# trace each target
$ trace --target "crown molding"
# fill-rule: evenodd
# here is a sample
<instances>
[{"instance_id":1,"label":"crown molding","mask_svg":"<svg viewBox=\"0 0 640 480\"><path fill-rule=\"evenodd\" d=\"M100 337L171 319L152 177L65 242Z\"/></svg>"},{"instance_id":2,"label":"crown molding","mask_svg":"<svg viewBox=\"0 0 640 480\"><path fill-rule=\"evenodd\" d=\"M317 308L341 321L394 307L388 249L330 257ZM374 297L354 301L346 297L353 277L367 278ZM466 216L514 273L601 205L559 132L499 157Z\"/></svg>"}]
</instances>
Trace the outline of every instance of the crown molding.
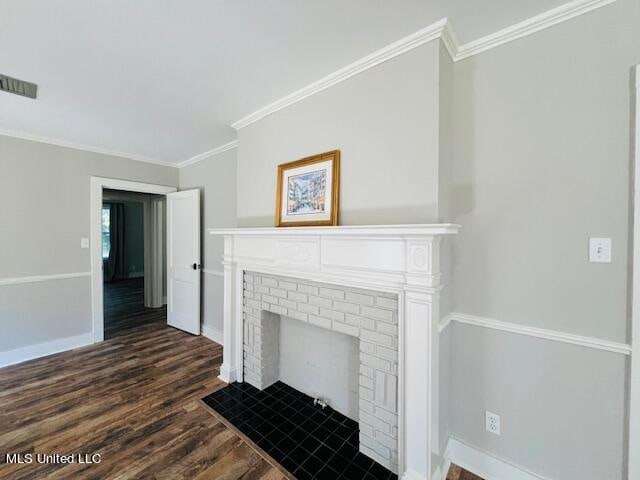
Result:
<instances>
[{"instance_id":1,"label":"crown molding","mask_svg":"<svg viewBox=\"0 0 640 480\"><path fill-rule=\"evenodd\" d=\"M178 168L182 168L199 162L216 155L220 154L229 150L237 148L239 143L235 140L210 150L194 156L190 158L175 165Z\"/></svg>"},{"instance_id":2,"label":"crown molding","mask_svg":"<svg viewBox=\"0 0 640 480\"><path fill-rule=\"evenodd\" d=\"M457 51L453 61L458 61L472 56L532 34L610 4L614 3L617 0L576 0L547 11L483 37L460 46Z\"/></svg>"},{"instance_id":3,"label":"crown molding","mask_svg":"<svg viewBox=\"0 0 640 480\"><path fill-rule=\"evenodd\" d=\"M238 130L258 121L263 118L380 64L414 49L433 40L440 39L454 63L534 33L615 2L617 0L575 0L505 28L491 34L461 45L458 41L453 28L446 17L422 29L368 55L290 94L263 107L230 125Z\"/></svg>"},{"instance_id":4,"label":"crown molding","mask_svg":"<svg viewBox=\"0 0 640 480\"><path fill-rule=\"evenodd\" d=\"M447 328L452 322L456 322L515 334L533 337L610 352L625 355L631 355L632 351L631 346L627 344L604 339L573 334L544 328L532 327L520 324L511 323L489 318L454 312L442 319L439 326L440 333Z\"/></svg>"},{"instance_id":5,"label":"crown molding","mask_svg":"<svg viewBox=\"0 0 640 480\"><path fill-rule=\"evenodd\" d=\"M136 161L175 168L175 163L154 159L130 153L116 151L98 147L75 143L64 140L41 136L28 133L3 129L0 129L0 135L15 138L46 144L94 153L112 156Z\"/></svg>"},{"instance_id":6,"label":"crown molding","mask_svg":"<svg viewBox=\"0 0 640 480\"><path fill-rule=\"evenodd\" d=\"M316 81L242 118L231 125L234 129L241 129L267 116L348 79L373 67L405 53L433 40L440 38L441 34L447 23L448 19L444 18L410 35L388 45Z\"/></svg>"}]
</instances>

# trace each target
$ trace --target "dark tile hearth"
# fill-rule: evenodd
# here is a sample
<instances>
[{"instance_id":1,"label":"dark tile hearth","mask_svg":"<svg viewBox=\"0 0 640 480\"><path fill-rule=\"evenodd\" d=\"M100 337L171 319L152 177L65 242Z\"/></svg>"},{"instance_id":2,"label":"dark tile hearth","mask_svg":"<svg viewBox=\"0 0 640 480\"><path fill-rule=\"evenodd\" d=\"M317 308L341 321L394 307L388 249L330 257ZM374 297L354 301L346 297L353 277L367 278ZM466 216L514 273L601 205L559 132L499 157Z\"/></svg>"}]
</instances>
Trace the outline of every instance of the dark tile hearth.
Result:
<instances>
[{"instance_id":1,"label":"dark tile hearth","mask_svg":"<svg viewBox=\"0 0 640 480\"><path fill-rule=\"evenodd\" d=\"M312 398L281 382L278 382L262 391L246 383L233 383L204 398L204 402L224 417L290 472L298 479L395 480L398 476L358 451L359 434L358 423L328 407L324 410L313 405Z\"/></svg>"}]
</instances>

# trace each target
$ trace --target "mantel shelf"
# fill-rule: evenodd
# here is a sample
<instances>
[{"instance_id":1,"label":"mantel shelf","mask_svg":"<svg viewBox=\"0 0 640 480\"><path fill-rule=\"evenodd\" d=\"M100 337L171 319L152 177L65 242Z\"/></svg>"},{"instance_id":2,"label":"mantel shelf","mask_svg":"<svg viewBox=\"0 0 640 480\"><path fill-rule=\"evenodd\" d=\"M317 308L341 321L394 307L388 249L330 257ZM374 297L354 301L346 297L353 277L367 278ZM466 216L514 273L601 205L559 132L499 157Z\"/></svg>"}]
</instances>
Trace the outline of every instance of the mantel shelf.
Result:
<instances>
[{"instance_id":1,"label":"mantel shelf","mask_svg":"<svg viewBox=\"0 0 640 480\"><path fill-rule=\"evenodd\" d=\"M360 225L317 227L275 227L208 229L209 234L223 236L305 236L309 235L316 236L393 236L404 237L445 235L458 233L461 226L457 224L444 223L442 224L411 224L389 225Z\"/></svg>"}]
</instances>

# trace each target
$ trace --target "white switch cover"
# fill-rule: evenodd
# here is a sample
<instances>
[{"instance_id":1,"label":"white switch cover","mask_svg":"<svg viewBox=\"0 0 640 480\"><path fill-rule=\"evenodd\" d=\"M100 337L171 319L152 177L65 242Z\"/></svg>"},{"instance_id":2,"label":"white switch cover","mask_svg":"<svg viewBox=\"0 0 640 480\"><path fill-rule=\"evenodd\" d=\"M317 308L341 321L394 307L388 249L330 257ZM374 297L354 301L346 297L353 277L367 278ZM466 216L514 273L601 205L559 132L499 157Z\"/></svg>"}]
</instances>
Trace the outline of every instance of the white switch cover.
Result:
<instances>
[{"instance_id":1,"label":"white switch cover","mask_svg":"<svg viewBox=\"0 0 640 480\"><path fill-rule=\"evenodd\" d=\"M611 263L611 259L612 243L611 238L589 238L589 261L592 263Z\"/></svg>"},{"instance_id":2,"label":"white switch cover","mask_svg":"<svg viewBox=\"0 0 640 480\"><path fill-rule=\"evenodd\" d=\"M89 239L87 238L81 238L81 248L86 249L90 248L89 247Z\"/></svg>"}]
</instances>

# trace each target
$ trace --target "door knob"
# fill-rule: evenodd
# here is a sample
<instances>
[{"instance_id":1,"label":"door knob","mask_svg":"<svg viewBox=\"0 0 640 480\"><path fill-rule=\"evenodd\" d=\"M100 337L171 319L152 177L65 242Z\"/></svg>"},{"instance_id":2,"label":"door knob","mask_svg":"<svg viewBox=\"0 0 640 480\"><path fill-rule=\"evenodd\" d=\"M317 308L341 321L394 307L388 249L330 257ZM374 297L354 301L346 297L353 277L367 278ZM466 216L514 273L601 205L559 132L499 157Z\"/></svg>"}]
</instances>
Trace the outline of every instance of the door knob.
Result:
<instances>
[{"instance_id":1,"label":"door knob","mask_svg":"<svg viewBox=\"0 0 640 480\"><path fill-rule=\"evenodd\" d=\"M197 270L201 268L201 265L196 263L193 263L192 266L193 270Z\"/></svg>"}]
</instances>

